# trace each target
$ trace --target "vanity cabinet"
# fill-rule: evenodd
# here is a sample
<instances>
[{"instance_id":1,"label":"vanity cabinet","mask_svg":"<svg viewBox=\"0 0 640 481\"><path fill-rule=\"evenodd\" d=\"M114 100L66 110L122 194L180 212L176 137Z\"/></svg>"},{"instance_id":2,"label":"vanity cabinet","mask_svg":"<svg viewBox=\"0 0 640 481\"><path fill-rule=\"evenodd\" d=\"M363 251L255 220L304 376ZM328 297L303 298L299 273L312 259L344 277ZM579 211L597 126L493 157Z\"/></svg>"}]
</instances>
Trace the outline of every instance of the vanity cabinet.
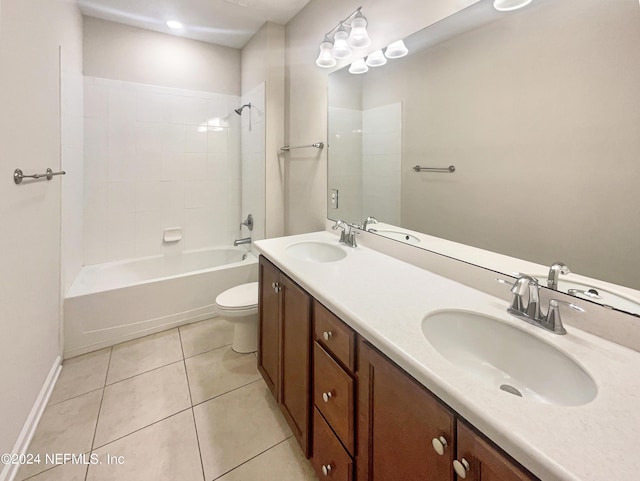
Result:
<instances>
[{"instance_id":1,"label":"vanity cabinet","mask_svg":"<svg viewBox=\"0 0 640 481\"><path fill-rule=\"evenodd\" d=\"M520 466L466 423L458 419L457 426L457 455L458 469L466 473L464 478L458 478L472 481L533 481L538 479Z\"/></svg>"},{"instance_id":2,"label":"vanity cabinet","mask_svg":"<svg viewBox=\"0 0 640 481\"><path fill-rule=\"evenodd\" d=\"M311 387L310 382L311 358L310 351L311 329L311 296L271 263L261 256L259 270L259 329L258 368L278 403L305 456L309 457L310 439Z\"/></svg>"},{"instance_id":3,"label":"vanity cabinet","mask_svg":"<svg viewBox=\"0 0 640 481\"><path fill-rule=\"evenodd\" d=\"M278 403L306 457L310 460L319 478L337 481L379 481L400 480L423 481L452 481L462 479L474 481L537 481L535 477L465 421L429 391L364 339L261 255L259 267L259 323L258 368Z\"/></svg>"},{"instance_id":4,"label":"vanity cabinet","mask_svg":"<svg viewBox=\"0 0 640 481\"><path fill-rule=\"evenodd\" d=\"M409 479L419 481L449 481L460 479L475 481L536 481L537 479L482 435L458 417L456 413L386 357L365 341L361 340L358 347L358 454L357 459L358 481L381 481L393 479Z\"/></svg>"},{"instance_id":5,"label":"vanity cabinet","mask_svg":"<svg viewBox=\"0 0 640 481\"><path fill-rule=\"evenodd\" d=\"M442 481L454 479L453 463L455 452L455 414L417 382L365 341L360 341L358 348L358 455L357 459L358 481L386 481L396 479L419 481ZM433 445L435 439L442 447L441 454L437 453Z\"/></svg>"}]
</instances>

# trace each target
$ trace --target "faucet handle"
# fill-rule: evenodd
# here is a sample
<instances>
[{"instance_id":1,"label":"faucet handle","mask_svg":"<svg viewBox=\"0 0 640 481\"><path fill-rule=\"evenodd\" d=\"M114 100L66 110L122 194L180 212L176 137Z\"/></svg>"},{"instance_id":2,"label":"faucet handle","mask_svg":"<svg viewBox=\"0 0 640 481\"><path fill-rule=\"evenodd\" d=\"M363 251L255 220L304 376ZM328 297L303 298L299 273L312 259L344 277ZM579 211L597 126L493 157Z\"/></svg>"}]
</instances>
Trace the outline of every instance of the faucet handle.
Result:
<instances>
[{"instance_id":1,"label":"faucet handle","mask_svg":"<svg viewBox=\"0 0 640 481\"><path fill-rule=\"evenodd\" d=\"M506 285L513 288L514 284L513 282L510 282L504 279L499 278L495 278L495 279L498 283Z\"/></svg>"},{"instance_id":2,"label":"faucet handle","mask_svg":"<svg viewBox=\"0 0 640 481\"><path fill-rule=\"evenodd\" d=\"M582 308L569 302L555 299L551 299L549 302L549 309L546 318L544 319L543 324L546 328L558 334L566 334L566 330L563 325L561 318L559 305L562 304L566 305L572 309L582 313L586 311Z\"/></svg>"}]
</instances>

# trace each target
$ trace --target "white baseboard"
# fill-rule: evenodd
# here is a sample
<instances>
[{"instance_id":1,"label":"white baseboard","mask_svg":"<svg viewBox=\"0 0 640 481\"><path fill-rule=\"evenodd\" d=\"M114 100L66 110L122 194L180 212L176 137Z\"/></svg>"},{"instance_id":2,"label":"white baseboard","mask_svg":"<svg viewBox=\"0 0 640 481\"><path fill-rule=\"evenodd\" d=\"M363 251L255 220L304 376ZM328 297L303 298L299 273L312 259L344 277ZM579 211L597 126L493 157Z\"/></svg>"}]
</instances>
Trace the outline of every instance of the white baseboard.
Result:
<instances>
[{"instance_id":1,"label":"white baseboard","mask_svg":"<svg viewBox=\"0 0 640 481\"><path fill-rule=\"evenodd\" d=\"M28 417L12 450L12 454L23 454L27 453L28 448L48 402L61 370L61 358L59 355L55 360L51 369L32 408ZM0 474L0 481L13 481L17 473L20 466L7 464Z\"/></svg>"}]
</instances>

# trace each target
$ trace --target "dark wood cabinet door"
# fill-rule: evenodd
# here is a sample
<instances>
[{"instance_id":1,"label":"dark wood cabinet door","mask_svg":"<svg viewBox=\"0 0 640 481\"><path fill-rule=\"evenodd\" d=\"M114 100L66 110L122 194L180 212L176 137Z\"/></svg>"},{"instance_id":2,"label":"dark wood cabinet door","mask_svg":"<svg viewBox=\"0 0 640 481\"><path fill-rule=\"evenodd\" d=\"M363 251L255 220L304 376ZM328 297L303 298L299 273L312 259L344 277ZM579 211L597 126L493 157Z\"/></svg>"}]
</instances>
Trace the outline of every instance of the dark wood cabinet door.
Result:
<instances>
[{"instance_id":1,"label":"dark wood cabinet door","mask_svg":"<svg viewBox=\"0 0 640 481\"><path fill-rule=\"evenodd\" d=\"M400 480L423 481L449 481L454 479L452 463L455 449L455 420L454 413L412 378L367 343L360 341L358 355L358 447L357 469L359 481L379 481ZM437 454L431 441L442 437L447 444L442 455Z\"/></svg>"},{"instance_id":2,"label":"dark wood cabinet door","mask_svg":"<svg viewBox=\"0 0 640 481\"><path fill-rule=\"evenodd\" d=\"M311 400L310 374L311 310L311 297L303 290L286 276L281 273L280 277L282 310L281 317L281 407L286 418L306 457L310 456L309 447Z\"/></svg>"},{"instance_id":3,"label":"dark wood cabinet door","mask_svg":"<svg viewBox=\"0 0 640 481\"><path fill-rule=\"evenodd\" d=\"M464 459L468 464L468 471L465 477L456 477L468 481L534 481L539 480L485 439L465 423L458 420L457 430L458 442L457 458L459 462Z\"/></svg>"},{"instance_id":4,"label":"dark wood cabinet door","mask_svg":"<svg viewBox=\"0 0 640 481\"><path fill-rule=\"evenodd\" d=\"M258 355L258 368L267 385L278 402L279 398L280 330L280 295L274 287L278 285L280 278L280 271L272 264L260 256L259 275L259 332Z\"/></svg>"}]
</instances>

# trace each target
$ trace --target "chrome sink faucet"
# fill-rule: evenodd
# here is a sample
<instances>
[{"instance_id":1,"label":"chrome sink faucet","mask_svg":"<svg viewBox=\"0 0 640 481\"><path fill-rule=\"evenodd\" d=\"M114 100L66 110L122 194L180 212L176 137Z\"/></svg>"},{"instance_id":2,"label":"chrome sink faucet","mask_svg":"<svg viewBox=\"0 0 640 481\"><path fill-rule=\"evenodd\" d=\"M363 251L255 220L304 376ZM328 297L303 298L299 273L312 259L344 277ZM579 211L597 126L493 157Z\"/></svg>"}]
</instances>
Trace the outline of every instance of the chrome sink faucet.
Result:
<instances>
[{"instance_id":1,"label":"chrome sink faucet","mask_svg":"<svg viewBox=\"0 0 640 481\"><path fill-rule=\"evenodd\" d=\"M339 242L344 244L350 247L357 247L356 235L359 233L352 231L352 225L341 220L337 220L332 228L333 230L342 229Z\"/></svg>"},{"instance_id":2,"label":"chrome sink faucet","mask_svg":"<svg viewBox=\"0 0 640 481\"><path fill-rule=\"evenodd\" d=\"M378 221L375 217L371 216L368 216L365 220L362 225L363 230L366 231L368 230L368 226L371 224L376 224L379 222Z\"/></svg>"},{"instance_id":3,"label":"chrome sink faucet","mask_svg":"<svg viewBox=\"0 0 640 481\"><path fill-rule=\"evenodd\" d=\"M565 301L554 299L550 299L547 314L543 315L540 308L539 287L539 283L534 277L523 274L521 274L513 285L511 290L513 297L508 313L531 324L561 335L567 332L563 325L560 313L559 304L564 304L573 309L580 312L584 312L584 309ZM527 302L524 301L524 295L528 292Z\"/></svg>"},{"instance_id":4,"label":"chrome sink faucet","mask_svg":"<svg viewBox=\"0 0 640 481\"><path fill-rule=\"evenodd\" d=\"M571 272L568 266L561 262L556 262L551 265L548 275L547 283L547 287L554 290L558 290L558 279L560 274L566 275L571 273Z\"/></svg>"}]
</instances>

